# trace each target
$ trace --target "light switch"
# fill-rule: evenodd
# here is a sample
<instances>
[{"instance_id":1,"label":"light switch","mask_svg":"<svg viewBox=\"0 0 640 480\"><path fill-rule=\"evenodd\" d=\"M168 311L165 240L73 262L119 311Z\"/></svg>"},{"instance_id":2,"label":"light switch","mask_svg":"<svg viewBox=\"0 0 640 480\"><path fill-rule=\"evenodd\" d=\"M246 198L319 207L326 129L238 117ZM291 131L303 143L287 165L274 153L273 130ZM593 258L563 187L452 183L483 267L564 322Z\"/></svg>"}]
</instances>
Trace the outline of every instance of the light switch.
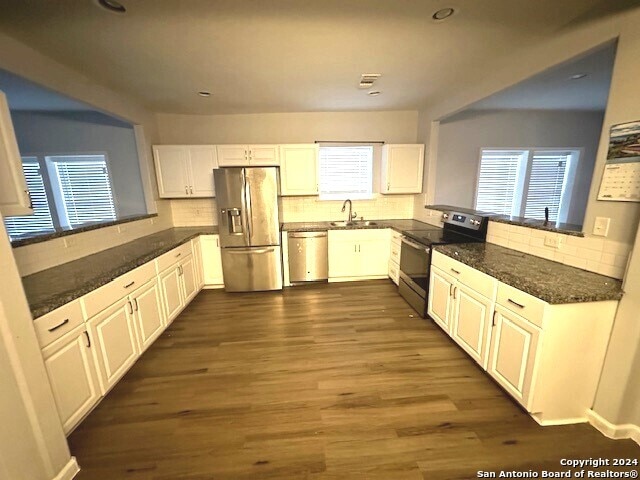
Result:
<instances>
[{"instance_id":1,"label":"light switch","mask_svg":"<svg viewBox=\"0 0 640 480\"><path fill-rule=\"evenodd\" d=\"M610 218L606 217L596 217L592 234L594 235L607 237L610 225Z\"/></svg>"}]
</instances>

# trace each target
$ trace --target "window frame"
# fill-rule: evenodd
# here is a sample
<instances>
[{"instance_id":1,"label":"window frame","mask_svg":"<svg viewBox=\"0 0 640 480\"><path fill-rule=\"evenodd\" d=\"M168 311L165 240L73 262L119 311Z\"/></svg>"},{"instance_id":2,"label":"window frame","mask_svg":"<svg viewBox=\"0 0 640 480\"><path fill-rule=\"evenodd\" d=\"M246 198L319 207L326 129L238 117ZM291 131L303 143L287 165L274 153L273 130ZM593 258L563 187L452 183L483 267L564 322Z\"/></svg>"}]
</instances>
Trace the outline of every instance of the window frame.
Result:
<instances>
[{"instance_id":1,"label":"window frame","mask_svg":"<svg viewBox=\"0 0 640 480\"><path fill-rule=\"evenodd\" d=\"M523 172L518 172L519 183L514 190L514 201L512 211L509 216L525 218L526 204L530 182L533 158L535 153L544 152L566 152L571 155L566 168L565 178L556 223L566 223L571 205L578 167L584 157L584 147L480 147L474 189L474 210L477 206L480 175L482 167L482 158L485 151L521 152L525 153L523 164L520 168Z\"/></svg>"},{"instance_id":2,"label":"window frame","mask_svg":"<svg viewBox=\"0 0 640 480\"><path fill-rule=\"evenodd\" d=\"M374 189L377 148L379 145L375 142L318 142L319 146L318 155L318 201L341 201L349 199L354 200L370 200L376 197ZM342 147L346 148L353 147L369 147L371 150L369 178L369 192L364 192L336 193L337 194L322 193L322 170L321 151L323 147Z\"/></svg>"}]
</instances>

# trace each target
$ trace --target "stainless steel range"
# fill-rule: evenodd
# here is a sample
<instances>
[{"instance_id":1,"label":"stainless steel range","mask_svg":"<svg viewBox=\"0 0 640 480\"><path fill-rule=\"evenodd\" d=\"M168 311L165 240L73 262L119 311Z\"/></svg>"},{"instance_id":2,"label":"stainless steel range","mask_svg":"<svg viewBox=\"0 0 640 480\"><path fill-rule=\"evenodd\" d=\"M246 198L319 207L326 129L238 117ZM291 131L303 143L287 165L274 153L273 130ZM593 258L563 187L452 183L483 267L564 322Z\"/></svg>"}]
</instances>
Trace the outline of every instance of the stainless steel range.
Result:
<instances>
[{"instance_id":1,"label":"stainless steel range","mask_svg":"<svg viewBox=\"0 0 640 480\"><path fill-rule=\"evenodd\" d=\"M447 211L442 214L444 229L434 226L419 230L404 231L401 248L399 292L404 299L419 313L421 317L426 318L427 303L431 262L431 250L433 245L460 243L482 242L486 240L488 217L476 214L457 211Z\"/></svg>"}]
</instances>

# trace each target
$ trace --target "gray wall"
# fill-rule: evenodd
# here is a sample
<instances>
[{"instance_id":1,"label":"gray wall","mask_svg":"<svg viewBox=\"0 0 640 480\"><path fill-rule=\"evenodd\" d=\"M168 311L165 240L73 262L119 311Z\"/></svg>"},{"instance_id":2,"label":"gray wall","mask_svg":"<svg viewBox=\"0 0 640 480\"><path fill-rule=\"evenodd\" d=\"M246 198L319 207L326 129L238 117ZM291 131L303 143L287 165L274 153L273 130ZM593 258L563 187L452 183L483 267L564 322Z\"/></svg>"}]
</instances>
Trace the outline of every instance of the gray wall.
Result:
<instances>
[{"instance_id":1,"label":"gray wall","mask_svg":"<svg viewBox=\"0 0 640 480\"><path fill-rule=\"evenodd\" d=\"M441 122L439 132L435 190L435 203L473 208L481 148L530 148L534 147L559 148L575 147L584 149L579 165L569 216L568 223L582 224L584 218L603 119L603 112L525 111L506 110L502 111L466 111Z\"/></svg>"},{"instance_id":2,"label":"gray wall","mask_svg":"<svg viewBox=\"0 0 640 480\"><path fill-rule=\"evenodd\" d=\"M117 210L120 217L147 213L141 177L134 131L132 126L97 112L27 112L15 111L11 114L21 154L58 153L107 152Z\"/></svg>"}]
</instances>

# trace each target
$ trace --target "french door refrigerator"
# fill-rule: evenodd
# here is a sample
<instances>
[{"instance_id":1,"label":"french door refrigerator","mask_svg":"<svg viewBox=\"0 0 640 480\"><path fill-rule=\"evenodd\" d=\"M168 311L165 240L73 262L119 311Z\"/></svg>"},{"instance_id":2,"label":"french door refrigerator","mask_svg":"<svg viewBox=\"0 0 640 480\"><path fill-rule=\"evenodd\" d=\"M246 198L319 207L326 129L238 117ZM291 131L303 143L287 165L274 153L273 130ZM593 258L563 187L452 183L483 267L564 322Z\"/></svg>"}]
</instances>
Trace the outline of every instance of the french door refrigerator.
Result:
<instances>
[{"instance_id":1,"label":"french door refrigerator","mask_svg":"<svg viewBox=\"0 0 640 480\"><path fill-rule=\"evenodd\" d=\"M276 167L256 167L230 168L214 169L214 179L218 212L219 230L225 290L231 292L282 290L282 270L280 236L280 211L278 203L278 171Z\"/></svg>"}]
</instances>

